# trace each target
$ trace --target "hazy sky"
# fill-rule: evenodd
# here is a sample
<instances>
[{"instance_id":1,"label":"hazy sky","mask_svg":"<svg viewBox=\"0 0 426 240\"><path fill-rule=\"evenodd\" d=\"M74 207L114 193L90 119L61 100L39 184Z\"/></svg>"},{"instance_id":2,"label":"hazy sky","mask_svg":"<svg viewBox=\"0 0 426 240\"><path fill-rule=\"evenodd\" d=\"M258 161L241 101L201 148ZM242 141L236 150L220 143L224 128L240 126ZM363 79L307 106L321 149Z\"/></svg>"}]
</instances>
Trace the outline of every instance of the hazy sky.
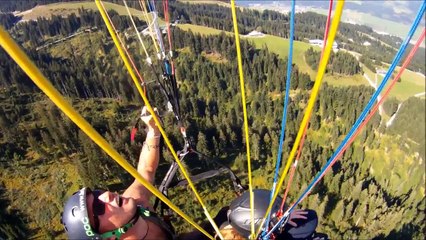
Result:
<instances>
[{"instance_id":1,"label":"hazy sky","mask_svg":"<svg viewBox=\"0 0 426 240\"><path fill-rule=\"evenodd\" d=\"M392 0L386 1L372 0L368 1L348 0L345 4L345 9L355 10L361 12L368 13L377 17L395 21L408 24L411 24L416 14L420 8L423 1L419 0L412 0L398 1ZM313 0L309 1L305 0L296 1L296 6L305 7L314 7L319 8L328 9L329 1L327 0ZM246 0L237 0L237 4L246 6L254 4L258 4L263 5L267 4L288 5L292 4L290 0L272 1ZM336 4L336 0L334 0L334 5Z\"/></svg>"}]
</instances>

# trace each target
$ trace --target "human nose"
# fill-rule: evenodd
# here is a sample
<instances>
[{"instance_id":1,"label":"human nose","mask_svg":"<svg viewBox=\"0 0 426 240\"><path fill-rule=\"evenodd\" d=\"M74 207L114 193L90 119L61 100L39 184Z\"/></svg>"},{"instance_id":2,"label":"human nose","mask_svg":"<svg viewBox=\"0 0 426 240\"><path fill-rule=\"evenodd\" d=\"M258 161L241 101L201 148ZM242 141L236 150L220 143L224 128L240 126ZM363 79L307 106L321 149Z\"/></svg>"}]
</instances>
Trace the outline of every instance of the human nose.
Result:
<instances>
[{"instance_id":1,"label":"human nose","mask_svg":"<svg viewBox=\"0 0 426 240\"><path fill-rule=\"evenodd\" d=\"M115 198L115 194L109 191L107 191L103 193L97 198L100 200L105 203L109 203L113 202Z\"/></svg>"},{"instance_id":2,"label":"human nose","mask_svg":"<svg viewBox=\"0 0 426 240\"><path fill-rule=\"evenodd\" d=\"M117 207L121 207L122 202L121 199L120 195L117 193L107 191L100 195L98 199L106 204L110 206Z\"/></svg>"}]
</instances>

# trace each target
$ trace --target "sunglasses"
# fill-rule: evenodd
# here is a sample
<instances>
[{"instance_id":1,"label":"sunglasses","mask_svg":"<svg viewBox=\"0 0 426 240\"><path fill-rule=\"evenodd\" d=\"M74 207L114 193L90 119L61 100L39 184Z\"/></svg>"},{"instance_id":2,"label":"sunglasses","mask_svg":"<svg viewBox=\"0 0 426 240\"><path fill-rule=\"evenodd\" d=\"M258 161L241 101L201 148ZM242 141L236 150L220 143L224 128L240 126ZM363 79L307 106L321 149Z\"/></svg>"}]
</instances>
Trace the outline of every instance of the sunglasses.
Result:
<instances>
[{"instance_id":1,"label":"sunglasses","mask_svg":"<svg viewBox=\"0 0 426 240\"><path fill-rule=\"evenodd\" d=\"M105 212L105 207L106 209L105 203L99 200L99 196L105 192L104 190L92 190L94 191L89 190L88 192L87 190L87 194L91 194L90 193L93 195L93 199L92 208L94 220L94 230L97 232L99 232L99 224L100 226L99 220L99 216L103 215Z\"/></svg>"}]
</instances>

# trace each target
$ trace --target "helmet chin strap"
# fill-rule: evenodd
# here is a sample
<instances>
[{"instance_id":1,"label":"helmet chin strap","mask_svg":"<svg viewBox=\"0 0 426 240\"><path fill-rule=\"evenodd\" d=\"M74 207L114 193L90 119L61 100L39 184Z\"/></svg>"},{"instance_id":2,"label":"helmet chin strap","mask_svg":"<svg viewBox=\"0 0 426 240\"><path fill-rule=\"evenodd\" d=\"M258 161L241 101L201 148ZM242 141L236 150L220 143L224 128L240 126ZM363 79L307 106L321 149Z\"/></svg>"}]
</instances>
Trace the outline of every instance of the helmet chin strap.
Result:
<instances>
[{"instance_id":1,"label":"helmet chin strap","mask_svg":"<svg viewBox=\"0 0 426 240\"><path fill-rule=\"evenodd\" d=\"M138 206L134 215L127 224L124 225L119 228L101 234L102 239L108 239L106 238L116 237L113 239L120 239L122 235L126 233L129 229L135 225L138 220L140 216L141 210Z\"/></svg>"}]
</instances>

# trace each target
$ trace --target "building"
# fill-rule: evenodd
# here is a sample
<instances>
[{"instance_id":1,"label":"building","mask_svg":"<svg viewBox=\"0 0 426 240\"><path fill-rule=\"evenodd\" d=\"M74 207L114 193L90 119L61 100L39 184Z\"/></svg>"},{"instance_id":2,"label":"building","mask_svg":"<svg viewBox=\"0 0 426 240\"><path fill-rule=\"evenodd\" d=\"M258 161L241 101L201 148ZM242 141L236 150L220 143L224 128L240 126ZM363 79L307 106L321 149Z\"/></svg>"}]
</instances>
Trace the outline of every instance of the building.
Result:
<instances>
[{"instance_id":1,"label":"building","mask_svg":"<svg viewBox=\"0 0 426 240\"><path fill-rule=\"evenodd\" d=\"M366 41L362 44L365 46L371 46L371 43L367 41Z\"/></svg>"},{"instance_id":2,"label":"building","mask_svg":"<svg viewBox=\"0 0 426 240\"><path fill-rule=\"evenodd\" d=\"M254 30L245 36L250 37L262 37L265 35L261 32L259 32L255 30Z\"/></svg>"},{"instance_id":3,"label":"building","mask_svg":"<svg viewBox=\"0 0 426 240\"><path fill-rule=\"evenodd\" d=\"M385 76L387 72L387 70L381 69L377 69L376 67L376 73L379 75Z\"/></svg>"},{"instance_id":4,"label":"building","mask_svg":"<svg viewBox=\"0 0 426 240\"><path fill-rule=\"evenodd\" d=\"M309 44L314 46L318 46L322 48L323 46L323 40L317 39L312 39L314 40L309 40ZM334 40L332 48L334 52L338 51L338 45Z\"/></svg>"}]
</instances>

